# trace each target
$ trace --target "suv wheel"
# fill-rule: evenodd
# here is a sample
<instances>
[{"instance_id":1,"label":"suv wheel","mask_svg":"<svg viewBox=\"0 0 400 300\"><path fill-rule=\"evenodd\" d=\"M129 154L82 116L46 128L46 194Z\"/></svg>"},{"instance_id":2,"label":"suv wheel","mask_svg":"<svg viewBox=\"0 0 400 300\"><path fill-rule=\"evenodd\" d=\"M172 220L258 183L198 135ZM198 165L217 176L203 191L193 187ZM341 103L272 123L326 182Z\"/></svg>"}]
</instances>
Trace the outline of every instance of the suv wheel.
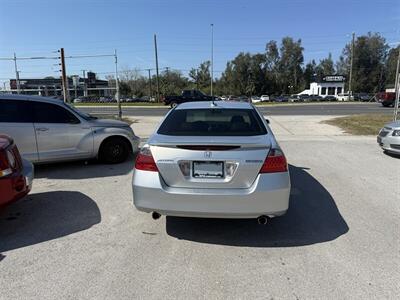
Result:
<instances>
[{"instance_id":1,"label":"suv wheel","mask_svg":"<svg viewBox=\"0 0 400 300\"><path fill-rule=\"evenodd\" d=\"M110 164L122 163L126 160L129 154L129 147L127 143L124 139L120 138L112 138L107 140L101 145L99 153L99 159L104 162Z\"/></svg>"}]
</instances>

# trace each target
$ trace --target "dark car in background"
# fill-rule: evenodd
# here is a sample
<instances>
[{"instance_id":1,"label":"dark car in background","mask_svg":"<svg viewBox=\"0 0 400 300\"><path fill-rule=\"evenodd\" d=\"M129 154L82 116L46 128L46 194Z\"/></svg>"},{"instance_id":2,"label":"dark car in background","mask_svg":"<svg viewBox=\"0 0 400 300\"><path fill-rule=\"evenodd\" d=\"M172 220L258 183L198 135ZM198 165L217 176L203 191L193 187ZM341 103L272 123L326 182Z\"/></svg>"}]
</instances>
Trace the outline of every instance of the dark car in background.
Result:
<instances>
[{"instance_id":1,"label":"dark car in background","mask_svg":"<svg viewBox=\"0 0 400 300\"><path fill-rule=\"evenodd\" d=\"M326 101L337 101L337 98L335 96L331 95L328 95L324 97L323 100Z\"/></svg>"},{"instance_id":2,"label":"dark car in background","mask_svg":"<svg viewBox=\"0 0 400 300\"><path fill-rule=\"evenodd\" d=\"M373 98L374 97L367 93L354 93L354 100L357 101L368 102L372 100Z\"/></svg>"},{"instance_id":3,"label":"dark car in background","mask_svg":"<svg viewBox=\"0 0 400 300\"><path fill-rule=\"evenodd\" d=\"M310 95L306 94L300 94L299 97L299 101L309 101L310 97Z\"/></svg>"},{"instance_id":4,"label":"dark car in background","mask_svg":"<svg viewBox=\"0 0 400 300\"><path fill-rule=\"evenodd\" d=\"M310 95L309 101L322 101L325 99L321 96L317 95Z\"/></svg>"},{"instance_id":5,"label":"dark car in background","mask_svg":"<svg viewBox=\"0 0 400 300\"><path fill-rule=\"evenodd\" d=\"M249 97L242 95L243 96L239 96L237 100L237 101L242 102L246 102L251 103L251 99Z\"/></svg>"},{"instance_id":6,"label":"dark car in background","mask_svg":"<svg viewBox=\"0 0 400 300\"><path fill-rule=\"evenodd\" d=\"M180 96L175 95L169 96L165 96L163 100L164 104L166 105L170 105L172 109L173 108L179 104L187 102L202 101L209 101L216 100L216 98L211 96L206 95L200 91L196 90L192 89L194 90L183 90Z\"/></svg>"},{"instance_id":7,"label":"dark car in background","mask_svg":"<svg viewBox=\"0 0 400 300\"><path fill-rule=\"evenodd\" d=\"M282 96L278 96L273 99L274 102L288 102L289 100L289 96L287 95L280 95Z\"/></svg>"}]
</instances>

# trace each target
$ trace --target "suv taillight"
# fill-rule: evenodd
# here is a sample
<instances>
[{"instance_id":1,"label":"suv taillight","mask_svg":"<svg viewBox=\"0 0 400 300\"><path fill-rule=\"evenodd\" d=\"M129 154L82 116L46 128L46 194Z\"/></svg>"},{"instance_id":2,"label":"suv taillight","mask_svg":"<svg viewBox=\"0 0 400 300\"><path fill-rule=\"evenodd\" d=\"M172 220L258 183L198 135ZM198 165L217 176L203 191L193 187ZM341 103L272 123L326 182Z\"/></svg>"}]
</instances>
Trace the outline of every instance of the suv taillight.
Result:
<instances>
[{"instance_id":1,"label":"suv taillight","mask_svg":"<svg viewBox=\"0 0 400 300\"><path fill-rule=\"evenodd\" d=\"M144 146L137 155L135 163L135 169L140 170L158 172L158 169L155 162L150 150L149 146Z\"/></svg>"},{"instance_id":2,"label":"suv taillight","mask_svg":"<svg viewBox=\"0 0 400 300\"><path fill-rule=\"evenodd\" d=\"M286 159L282 151L278 149L271 149L261 168L260 173L270 173L283 172L287 172L288 168Z\"/></svg>"}]
</instances>

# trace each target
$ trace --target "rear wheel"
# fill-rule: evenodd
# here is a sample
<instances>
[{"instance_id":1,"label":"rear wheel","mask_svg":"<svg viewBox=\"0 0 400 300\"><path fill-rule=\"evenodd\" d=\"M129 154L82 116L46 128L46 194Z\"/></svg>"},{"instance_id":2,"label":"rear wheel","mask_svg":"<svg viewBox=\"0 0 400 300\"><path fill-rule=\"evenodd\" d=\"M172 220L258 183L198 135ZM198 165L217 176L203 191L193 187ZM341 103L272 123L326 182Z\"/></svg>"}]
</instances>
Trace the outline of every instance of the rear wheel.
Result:
<instances>
[{"instance_id":1,"label":"rear wheel","mask_svg":"<svg viewBox=\"0 0 400 300\"><path fill-rule=\"evenodd\" d=\"M127 141L122 138L109 138L103 142L100 148L99 155L99 159L104 162L110 164L122 163L126 160L129 154L129 146L127 142Z\"/></svg>"}]
</instances>

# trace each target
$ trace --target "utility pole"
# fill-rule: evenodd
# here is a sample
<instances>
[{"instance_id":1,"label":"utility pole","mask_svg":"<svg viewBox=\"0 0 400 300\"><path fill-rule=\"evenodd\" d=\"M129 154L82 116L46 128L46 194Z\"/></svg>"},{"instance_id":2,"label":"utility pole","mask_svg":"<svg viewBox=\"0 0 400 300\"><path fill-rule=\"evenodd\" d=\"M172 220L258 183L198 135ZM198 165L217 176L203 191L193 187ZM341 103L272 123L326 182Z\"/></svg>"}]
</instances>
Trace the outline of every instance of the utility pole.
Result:
<instances>
[{"instance_id":1,"label":"utility pole","mask_svg":"<svg viewBox=\"0 0 400 300\"><path fill-rule=\"evenodd\" d=\"M72 76L74 88L74 97L77 98L77 89L79 82L79 76L77 75L73 75L75 76Z\"/></svg>"},{"instance_id":2,"label":"utility pole","mask_svg":"<svg viewBox=\"0 0 400 300\"><path fill-rule=\"evenodd\" d=\"M354 51L355 34L353 31L352 36L351 53L350 67L349 82L349 100L351 100L352 94L353 96L352 85L353 69Z\"/></svg>"},{"instance_id":3,"label":"utility pole","mask_svg":"<svg viewBox=\"0 0 400 300\"><path fill-rule=\"evenodd\" d=\"M151 75L151 69L147 69L148 73L149 87L149 96L151 100L152 94L152 90Z\"/></svg>"},{"instance_id":4,"label":"utility pole","mask_svg":"<svg viewBox=\"0 0 400 300\"><path fill-rule=\"evenodd\" d=\"M60 51L61 66L62 78L62 83L63 93L64 103L69 102L69 94L67 84L66 70L65 61L64 48L61 48Z\"/></svg>"},{"instance_id":5,"label":"utility pole","mask_svg":"<svg viewBox=\"0 0 400 300\"><path fill-rule=\"evenodd\" d=\"M399 103L400 85L400 73L399 75L400 69L400 46L398 51L399 51L397 63L395 81L395 94L394 113L394 121L397 121L397 119L399 111Z\"/></svg>"},{"instance_id":6,"label":"utility pole","mask_svg":"<svg viewBox=\"0 0 400 300\"><path fill-rule=\"evenodd\" d=\"M211 24L211 97L213 97L213 24Z\"/></svg>"},{"instance_id":7,"label":"utility pole","mask_svg":"<svg viewBox=\"0 0 400 300\"><path fill-rule=\"evenodd\" d=\"M115 62L115 75L116 93L116 97L118 108L118 116L121 120L122 114L122 112L120 100L119 84L118 67L118 63L117 52L116 48L114 52Z\"/></svg>"},{"instance_id":8,"label":"utility pole","mask_svg":"<svg viewBox=\"0 0 400 300\"><path fill-rule=\"evenodd\" d=\"M159 72L158 61L157 44L156 34L154 34L154 39L155 51L156 69L156 78L157 96L157 102L160 102L160 98L159 81Z\"/></svg>"},{"instance_id":9,"label":"utility pole","mask_svg":"<svg viewBox=\"0 0 400 300\"><path fill-rule=\"evenodd\" d=\"M84 84L84 96L87 97L88 95L87 90L86 75L86 70L81 70L82 72Z\"/></svg>"},{"instance_id":10,"label":"utility pole","mask_svg":"<svg viewBox=\"0 0 400 300\"><path fill-rule=\"evenodd\" d=\"M16 53L14 53L14 59L13 57L14 63L16 78L17 94L20 94L20 87L19 72L17 66L17 62Z\"/></svg>"}]
</instances>

